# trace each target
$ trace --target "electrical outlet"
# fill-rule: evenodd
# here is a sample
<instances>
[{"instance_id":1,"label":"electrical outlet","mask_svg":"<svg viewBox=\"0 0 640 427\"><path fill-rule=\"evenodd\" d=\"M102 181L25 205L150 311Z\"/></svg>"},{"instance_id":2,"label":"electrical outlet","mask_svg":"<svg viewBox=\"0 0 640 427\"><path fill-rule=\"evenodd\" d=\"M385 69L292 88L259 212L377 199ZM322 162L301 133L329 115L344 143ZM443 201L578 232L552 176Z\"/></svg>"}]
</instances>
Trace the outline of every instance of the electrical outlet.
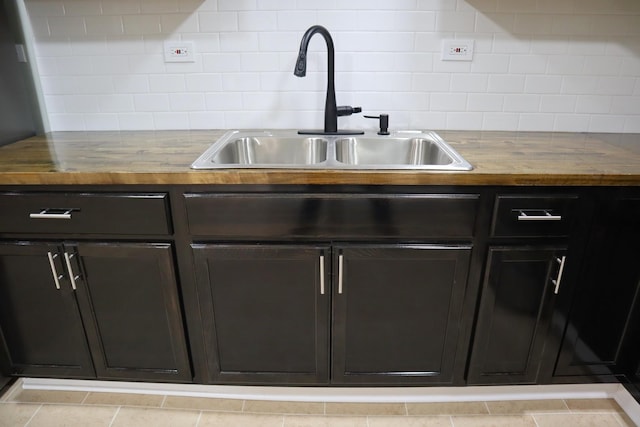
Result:
<instances>
[{"instance_id":1,"label":"electrical outlet","mask_svg":"<svg viewBox=\"0 0 640 427\"><path fill-rule=\"evenodd\" d=\"M194 43L190 41L168 41L164 43L164 56L165 62L195 62L194 51Z\"/></svg>"},{"instance_id":2,"label":"electrical outlet","mask_svg":"<svg viewBox=\"0 0 640 427\"><path fill-rule=\"evenodd\" d=\"M472 61L474 42L473 40L465 40L451 39L449 40L443 40L442 49L442 61Z\"/></svg>"}]
</instances>

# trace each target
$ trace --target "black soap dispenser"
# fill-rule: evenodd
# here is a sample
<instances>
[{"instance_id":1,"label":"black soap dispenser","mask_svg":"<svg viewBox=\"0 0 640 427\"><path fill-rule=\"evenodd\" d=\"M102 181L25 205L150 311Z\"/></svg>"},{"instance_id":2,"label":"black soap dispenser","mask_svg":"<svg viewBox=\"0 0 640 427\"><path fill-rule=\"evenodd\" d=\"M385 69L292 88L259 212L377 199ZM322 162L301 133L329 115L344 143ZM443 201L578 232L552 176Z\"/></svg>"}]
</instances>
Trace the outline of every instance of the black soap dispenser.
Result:
<instances>
[{"instance_id":1,"label":"black soap dispenser","mask_svg":"<svg viewBox=\"0 0 640 427\"><path fill-rule=\"evenodd\" d=\"M389 121L389 115L387 114L381 114L378 116L372 116L366 115L363 117L373 119L379 119L379 131L376 133L379 135L390 135L390 132L388 131Z\"/></svg>"}]
</instances>

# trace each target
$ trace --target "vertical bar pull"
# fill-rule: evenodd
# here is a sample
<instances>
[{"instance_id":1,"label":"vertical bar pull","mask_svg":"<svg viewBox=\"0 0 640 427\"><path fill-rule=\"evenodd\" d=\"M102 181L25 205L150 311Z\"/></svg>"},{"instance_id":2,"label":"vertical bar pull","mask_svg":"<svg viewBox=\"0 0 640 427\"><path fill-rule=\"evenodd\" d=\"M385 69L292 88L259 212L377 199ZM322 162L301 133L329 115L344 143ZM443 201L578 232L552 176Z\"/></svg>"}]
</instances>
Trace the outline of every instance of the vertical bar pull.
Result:
<instances>
[{"instance_id":1,"label":"vertical bar pull","mask_svg":"<svg viewBox=\"0 0 640 427\"><path fill-rule=\"evenodd\" d=\"M338 294L342 294L343 292L343 256L344 255L340 254L338 260L339 264L338 273Z\"/></svg>"},{"instance_id":2,"label":"vertical bar pull","mask_svg":"<svg viewBox=\"0 0 640 427\"><path fill-rule=\"evenodd\" d=\"M56 289L60 290L61 289L59 280L62 276L58 275L55 265L54 260L58 255L59 254L52 254L52 252L47 253L50 266L53 276L56 288Z\"/></svg>"},{"instance_id":3,"label":"vertical bar pull","mask_svg":"<svg viewBox=\"0 0 640 427\"><path fill-rule=\"evenodd\" d=\"M69 276L73 290L77 290L76 281L80 277L75 275L72 268L71 261L70 259L75 255L73 254L69 255L66 251L64 254L67 268L69 272Z\"/></svg>"},{"instance_id":4,"label":"vertical bar pull","mask_svg":"<svg viewBox=\"0 0 640 427\"><path fill-rule=\"evenodd\" d=\"M319 268L320 274L320 294L323 295L325 294L325 280L324 255L320 255L320 270Z\"/></svg>"},{"instance_id":5,"label":"vertical bar pull","mask_svg":"<svg viewBox=\"0 0 640 427\"><path fill-rule=\"evenodd\" d=\"M564 271L566 256L562 256L561 258L556 258L556 262L560 264L559 270L556 279L552 279L552 283L553 283L555 287L554 290L554 294L558 294L562 279Z\"/></svg>"}]
</instances>

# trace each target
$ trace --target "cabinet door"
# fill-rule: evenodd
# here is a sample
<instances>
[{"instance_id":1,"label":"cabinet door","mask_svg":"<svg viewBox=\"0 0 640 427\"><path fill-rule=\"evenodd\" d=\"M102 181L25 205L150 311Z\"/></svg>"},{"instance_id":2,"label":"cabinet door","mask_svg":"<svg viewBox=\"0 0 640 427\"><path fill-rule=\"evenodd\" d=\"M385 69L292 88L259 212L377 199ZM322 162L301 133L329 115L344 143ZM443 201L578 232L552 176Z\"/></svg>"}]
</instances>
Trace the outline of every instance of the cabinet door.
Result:
<instances>
[{"instance_id":1,"label":"cabinet door","mask_svg":"<svg viewBox=\"0 0 640 427\"><path fill-rule=\"evenodd\" d=\"M193 251L204 326L206 333L205 342L212 382L227 383L267 384L328 383L328 340L330 288L329 284L330 262L328 247L303 245L205 245L193 244Z\"/></svg>"},{"instance_id":2,"label":"cabinet door","mask_svg":"<svg viewBox=\"0 0 640 427\"><path fill-rule=\"evenodd\" d=\"M620 364L623 353L623 339L627 330L635 325L631 320L634 308L638 303L638 288L640 284L640 247L637 243L640 239L640 198L621 198L607 203L599 212L592 227L592 237L583 274L575 289L573 305L568 317L567 326L554 375L559 376L588 376L621 374L623 370ZM629 341L629 345L639 347L637 338Z\"/></svg>"},{"instance_id":3,"label":"cabinet door","mask_svg":"<svg viewBox=\"0 0 640 427\"><path fill-rule=\"evenodd\" d=\"M357 245L334 248L334 300L332 374L333 382L348 384L383 384L452 383L454 369L465 369L454 365L471 249L465 246L386 245L382 246Z\"/></svg>"},{"instance_id":4,"label":"cabinet door","mask_svg":"<svg viewBox=\"0 0 640 427\"><path fill-rule=\"evenodd\" d=\"M561 279L565 250L562 248L494 247L490 248L478 316L468 375L468 384L512 383L517 384L535 383L537 378L555 295L556 284Z\"/></svg>"},{"instance_id":5,"label":"cabinet door","mask_svg":"<svg viewBox=\"0 0 640 427\"><path fill-rule=\"evenodd\" d=\"M71 256L68 265L75 277L78 296L96 368L97 376L105 379L114 378L138 380L191 381L191 375L172 259L172 252L170 244L132 243L80 243L76 245L65 245L65 256Z\"/></svg>"},{"instance_id":6,"label":"cabinet door","mask_svg":"<svg viewBox=\"0 0 640 427\"><path fill-rule=\"evenodd\" d=\"M0 242L0 332L9 365L8 372L19 375L30 376L49 376L73 378L86 378L94 376L93 367L75 297L71 288L63 266L61 253L57 245L48 243L20 242Z\"/></svg>"}]
</instances>

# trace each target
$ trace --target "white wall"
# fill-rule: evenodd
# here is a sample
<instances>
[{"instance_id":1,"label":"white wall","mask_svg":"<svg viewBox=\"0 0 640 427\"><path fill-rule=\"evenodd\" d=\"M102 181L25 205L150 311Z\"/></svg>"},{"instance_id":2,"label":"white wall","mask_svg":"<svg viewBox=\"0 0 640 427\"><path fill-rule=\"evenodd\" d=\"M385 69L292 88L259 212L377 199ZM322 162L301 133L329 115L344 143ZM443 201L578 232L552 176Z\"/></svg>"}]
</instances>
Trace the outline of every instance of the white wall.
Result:
<instances>
[{"instance_id":1,"label":"white wall","mask_svg":"<svg viewBox=\"0 0 640 427\"><path fill-rule=\"evenodd\" d=\"M326 79L326 51L320 35L311 40L307 78L297 78L292 73L302 33L313 24L325 25L332 33L336 48L336 80L338 104L360 105L368 113L390 113L392 128L640 132L640 0L17 0L25 1L35 37L37 62L52 130L91 130L321 127ZM475 54L472 62L444 62L440 60L441 41L450 38L475 39ZM164 63L162 52L164 40L193 40L196 48L196 63ZM340 126L375 128L375 122L357 116L339 119Z\"/></svg>"}]
</instances>

